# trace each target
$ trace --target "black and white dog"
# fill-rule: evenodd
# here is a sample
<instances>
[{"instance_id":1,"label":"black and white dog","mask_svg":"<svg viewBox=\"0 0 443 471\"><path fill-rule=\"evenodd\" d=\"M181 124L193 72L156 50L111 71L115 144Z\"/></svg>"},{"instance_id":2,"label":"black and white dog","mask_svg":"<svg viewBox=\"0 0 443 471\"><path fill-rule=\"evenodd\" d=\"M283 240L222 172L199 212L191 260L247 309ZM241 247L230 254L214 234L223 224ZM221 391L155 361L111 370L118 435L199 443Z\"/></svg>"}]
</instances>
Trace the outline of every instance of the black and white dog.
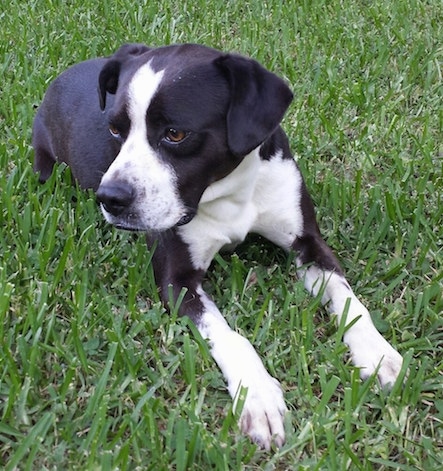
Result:
<instances>
[{"instance_id":1,"label":"black and white dog","mask_svg":"<svg viewBox=\"0 0 443 471\"><path fill-rule=\"evenodd\" d=\"M223 247L238 244L250 232L259 233L287 251L295 251L297 267L308 291L314 295L321 293L323 302L339 322L344 314L349 327L344 336L354 364L360 367L363 379L376 373L382 386L394 384L402 365L402 357L377 331L367 310L353 293L335 257L320 235L313 205L280 124L283 116L292 99L292 93L282 80L251 59L192 44L154 48L134 44L122 46L112 57L95 59L74 65L52 83L36 116L33 129L34 167L43 182L50 176L55 161L67 162L81 187L95 189L106 220L120 228L147 232L148 245L156 244L153 262L156 280L165 304L174 303L184 288L186 292L179 309L180 314L189 316L209 343L211 352L227 381L229 393L237 401L240 386L248 389L240 419L240 428L262 447L269 449L272 443L280 447L285 439L283 419L286 409L280 385L266 370L250 342L231 329L214 303L202 288L202 280L215 254Z\"/></svg>"}]
</instances>

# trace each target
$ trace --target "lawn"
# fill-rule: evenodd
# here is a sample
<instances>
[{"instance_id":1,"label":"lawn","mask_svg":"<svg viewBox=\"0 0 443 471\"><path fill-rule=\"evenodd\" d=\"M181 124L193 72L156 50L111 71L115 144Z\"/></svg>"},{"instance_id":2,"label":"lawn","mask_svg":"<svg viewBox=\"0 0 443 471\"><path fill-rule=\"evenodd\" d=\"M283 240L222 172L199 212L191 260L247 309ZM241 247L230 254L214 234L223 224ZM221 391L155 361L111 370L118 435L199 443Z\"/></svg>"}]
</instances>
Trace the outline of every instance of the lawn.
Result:
<instances>
[{"instance_id":1,"label":"lawn","mask_svg":"<svg viewBox=\"0 0 443 471\"><path fill-rule=\"evenodd\" d=\"M441 0L368 1L322 0L280 1L158 1L12 0L0 7L0 128L0 456L0 467L9 470L258 470L439 470L443 461L443 226L443 10ZM232 327L250 339L272 374L281 381L289 411L286 421L287 444L267 454L239 433L225 384L205 344L187 320L165 312L158 299L143 235L120 232L104 223L93 194L79 191L71 181L69 170L59 166L52 180L41 186L32 171L31 126L36 109L50 81L71 64L98 55L108 55L125 41L158 45L179 42L196 42L252 56L289 82L295 97L283 124L318 209L318 218L325 238L338 254L350 282L370 311L377 326L405 357L410 374L389 393L380 389L373 378L363 383L347 358L346 348L318 299L307 296L289 258L264 240L253 237L234 254L217 256L209 274L207 287Z\"/></svg>"}]
</instances>

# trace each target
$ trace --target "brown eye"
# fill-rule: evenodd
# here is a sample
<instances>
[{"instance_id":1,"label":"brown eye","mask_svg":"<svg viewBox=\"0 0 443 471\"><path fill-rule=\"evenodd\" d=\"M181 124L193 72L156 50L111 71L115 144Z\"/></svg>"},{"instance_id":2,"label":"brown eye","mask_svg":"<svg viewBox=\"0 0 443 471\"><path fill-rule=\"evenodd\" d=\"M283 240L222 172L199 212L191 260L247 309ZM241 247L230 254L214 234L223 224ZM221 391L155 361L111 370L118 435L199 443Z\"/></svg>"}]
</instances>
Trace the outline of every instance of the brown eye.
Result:
<instances>
[{"instance_id":1,"label":"brown eye","mask_svg":"<svg viewBox=\"0 0 443 471\"><path fill-rule=\"evenodd\" d=\"M184 140L187 136L187 132L181 130L177 130L173 128L169 128L166 132L165 135L165 139L170 142L173 143L178 143Z\"/></svg>"},{"instance_id":2,"label":"brown eye","mask_svg":"<svg viewBox=\"0 0 443 471\"><path fill-rule=\"evenodd\" d=\"M109 124L109 131L113 137L118 138L120 138L120 134L119 130L114 126L115 125Z\"/></svg>"}]
</instances>

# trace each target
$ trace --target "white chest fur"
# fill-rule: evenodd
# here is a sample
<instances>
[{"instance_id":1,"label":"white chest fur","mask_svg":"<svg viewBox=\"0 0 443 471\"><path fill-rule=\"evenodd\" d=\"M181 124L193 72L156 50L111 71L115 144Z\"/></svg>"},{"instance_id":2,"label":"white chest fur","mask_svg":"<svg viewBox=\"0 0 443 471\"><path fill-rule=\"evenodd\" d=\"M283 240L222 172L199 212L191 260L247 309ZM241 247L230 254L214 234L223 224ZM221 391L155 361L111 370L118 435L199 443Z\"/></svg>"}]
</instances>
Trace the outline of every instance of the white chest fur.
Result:
<instances>
[{"instance_id":1,"label":"white chest fur","mask_svg":"<svg viewBox=\"0 0 443 471\"><path fill-rule=\"evenodd\" d=\"M258 148L244 158L242 162L230 175L208 187L201 198L196 217L188 224L179 228L179 232L184 241L188 244L194 268L206 270L215 254L224 246L233 246L244 240L247 234L252 231L260 234L288 249L295 238L303 230L300 208L300 199L301 177L294 162L283 158L280 152L267 161L260 159Z\"/></svg>"}]
</instances>

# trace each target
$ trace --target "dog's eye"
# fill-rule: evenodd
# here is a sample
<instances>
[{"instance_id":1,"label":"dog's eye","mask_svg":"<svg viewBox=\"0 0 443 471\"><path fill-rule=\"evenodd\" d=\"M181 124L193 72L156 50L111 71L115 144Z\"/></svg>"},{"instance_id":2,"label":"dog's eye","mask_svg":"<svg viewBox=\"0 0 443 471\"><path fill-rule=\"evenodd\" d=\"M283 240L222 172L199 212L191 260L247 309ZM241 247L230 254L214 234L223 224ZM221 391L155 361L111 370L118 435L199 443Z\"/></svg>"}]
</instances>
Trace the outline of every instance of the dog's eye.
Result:
<instances>
[{"instance_id":1,"label":"dog's eye","mask_svg":"<svg viewBox=\"0 0 443 471\"><path fill-rule=\"evenodd\" d=\"M109 124L109 131L114 138L120 138L121 136L120 132L119 131L116 126L112 125L114 124Z\"/></svg>"},{"instance_id":2,"label":"dog's eye","mask_svg":"<svg viewBox=\"0 0 443 471\"><path fill-rule=\"evenodd\" d=\"M173 128L169 128L166 132L165 135L165 139L169 142L174 143L178 143L182 141L187 137L188 133L184 131L180 130L177 130Z\"/></svg>"}]
</instances>

